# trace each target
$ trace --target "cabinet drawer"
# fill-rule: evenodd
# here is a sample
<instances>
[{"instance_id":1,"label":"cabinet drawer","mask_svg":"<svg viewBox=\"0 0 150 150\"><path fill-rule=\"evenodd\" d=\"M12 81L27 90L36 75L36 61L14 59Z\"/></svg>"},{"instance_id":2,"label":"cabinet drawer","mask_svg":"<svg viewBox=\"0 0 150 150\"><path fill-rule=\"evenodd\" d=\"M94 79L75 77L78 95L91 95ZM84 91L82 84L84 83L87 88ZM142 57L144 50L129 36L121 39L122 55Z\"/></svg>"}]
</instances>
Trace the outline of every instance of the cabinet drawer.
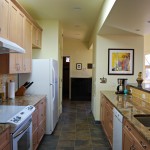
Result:
<instances>
[{"instance_id":1,"label":"cabinet drawer","mask_svg":"<svg viewBox=\"0 0 150 150\"><path fill-rule=\"evenodd\" d=\"M136 145L139 145L140 149L143 150L141 149L146 150L150 150L150 144L140 135L136 129L134 129L125 119L124 124L124 129L128 131L134 138Z\"/></svg>"},{"instance_id":2,"label":"cabinet drawer","mask_svg":"<svg viewBox=\"0 0 150 150\"><path fill-rule=\"evenodd\" d=\"M0 136L0 150L6 147L6 146L10 141L10 129L9 128L5 130Z\"/></svg>"}]
</instances>

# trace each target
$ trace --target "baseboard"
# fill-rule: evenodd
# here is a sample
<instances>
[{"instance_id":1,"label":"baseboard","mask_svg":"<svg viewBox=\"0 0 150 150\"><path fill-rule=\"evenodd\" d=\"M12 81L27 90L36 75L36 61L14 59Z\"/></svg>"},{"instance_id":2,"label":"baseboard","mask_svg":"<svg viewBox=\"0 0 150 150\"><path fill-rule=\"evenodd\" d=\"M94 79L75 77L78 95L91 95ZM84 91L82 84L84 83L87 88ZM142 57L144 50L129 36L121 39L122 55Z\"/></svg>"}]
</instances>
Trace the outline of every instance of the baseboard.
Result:
<instances>
[{"instance_id":1,"label":"baseboard","mask_svg":"<svg viewBox=\"0 0 150 150\"><path fill-rule=\"evenodd\" d=\"M95 121L95 124L101 124L101 121Z\"/></svg>"}]
</instances>

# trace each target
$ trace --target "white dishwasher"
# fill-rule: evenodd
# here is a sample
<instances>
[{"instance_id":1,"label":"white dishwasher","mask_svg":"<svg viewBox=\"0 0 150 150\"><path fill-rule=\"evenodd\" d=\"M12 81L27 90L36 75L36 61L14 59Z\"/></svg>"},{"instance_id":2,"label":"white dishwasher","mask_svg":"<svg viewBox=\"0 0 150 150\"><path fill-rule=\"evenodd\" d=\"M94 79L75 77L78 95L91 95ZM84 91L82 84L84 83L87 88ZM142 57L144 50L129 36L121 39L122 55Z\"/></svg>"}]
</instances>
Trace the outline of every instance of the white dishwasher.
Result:
<instances>
[{"instance_id":1,"label":"white dishwasher","mask_svg":"<svg viewBox=\"0 0 150 150\"><path fill-rule=\"evenodd\" d=\"M113 150L122 150L122 125L123 117L117 109L113 108Z\"/></svg>"}]
</instances>

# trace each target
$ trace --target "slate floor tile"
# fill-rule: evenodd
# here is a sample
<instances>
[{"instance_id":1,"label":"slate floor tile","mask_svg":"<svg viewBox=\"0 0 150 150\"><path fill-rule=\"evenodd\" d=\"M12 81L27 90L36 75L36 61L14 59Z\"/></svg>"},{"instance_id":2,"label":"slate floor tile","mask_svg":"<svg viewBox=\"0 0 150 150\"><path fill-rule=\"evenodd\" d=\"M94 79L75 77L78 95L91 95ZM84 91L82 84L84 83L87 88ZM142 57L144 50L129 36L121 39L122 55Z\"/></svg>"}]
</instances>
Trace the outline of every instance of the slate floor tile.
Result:
<instances>
[{"instance_id":1,"label":"slate floor tile","mask_svg":"<svg viewBox=\"0 0 150 150\"><path fill-rule=\"evenodd\" d=\"M54 132L50 135L45 135L42 140L38 148L38 150L112 150L111 146L110 145L102 128L102 124L96 124L91 110L91 102L87 101L75 101L63 100L63 111L55 128Z\"/></svg>"}]
</instances>

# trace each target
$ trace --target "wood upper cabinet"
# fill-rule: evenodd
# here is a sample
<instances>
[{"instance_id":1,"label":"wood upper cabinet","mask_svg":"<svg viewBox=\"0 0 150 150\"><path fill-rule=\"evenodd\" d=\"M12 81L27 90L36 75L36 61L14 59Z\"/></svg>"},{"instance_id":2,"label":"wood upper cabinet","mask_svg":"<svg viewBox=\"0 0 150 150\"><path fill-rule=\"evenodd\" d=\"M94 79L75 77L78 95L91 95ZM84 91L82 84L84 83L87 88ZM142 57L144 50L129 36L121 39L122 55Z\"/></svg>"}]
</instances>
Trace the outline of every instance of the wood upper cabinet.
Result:
<instances>
[{"instance_id":1,"label":"wood upper cabinet","mask_svg":"<svg viewBox=\"0 0 150 150\"><path fill-rule=\"evenodd\" d=\"M0 37L2 37L8 39L9 37L8 32L9 18L9 9L10 11L9 6L10 6L9 3L10 5L10 0L0 0L0 15L1 13L0 18Z\"/></svg>"},{"instance_id":2,"label":"wood upper cabinet","mask_svg":"<svg viewBox=\"0 0 150 150\"><path fill-rule=\"evenodd\" d=\"M113 131L113 107L109 101L108 101L104 95L101 95L101 115L100 113L102 125L104 130L111 145L112 145Z\"/></svg>"},{"instance_id":3,"label":"wood upper cabinet","mask_svg":"<svg viewBox=\"0 0 150 150\"><path fill-rule=\"evenodd\" d=\"M127 120L124 120L123 131L123 150L136 150L134 149L139 150L150 150L150 144L136 131L130 124Z\"/></svg>"},{"instance_id":4,"label":"wood upper cabinet","mask_svg":"<svg viewBox=\"0 0 150 150\"><path fill-rule=\"evenodd\" d=\"M42 30L34 21L27 13L17 2L18 1L4 0L0 0L0 15L1 13L0 17L0 37L6 38L7 39L17 44L25 49L25 54L5 54L0 56L0 73L5 74L5 73L9 74L20 73L27 73L31 72L32 60L32 34L34 34L33 37L35 45L34 47L39 48L41 47L41 42ZM33 28L33 31L32 29L32 25L35 24ZM1 65L4 64L5 68ZM6 61L8 62L3 62Z\"/></svg>"},{"instance_id":5,"label":"wood upper cabinet","mask_svg":"<svg viewBox=\"0 0 150 150\"><path fill-rule=\"evenodd\" d=\"M35 48L41 48L41 45L42 41L41 43L42 37L42 30L37 27L38 26L33 25L32 32L32 47Z\"/></svg>"},{"instance_id":6,"label":"wood upper cabinet","mask_svg":"<svg viewBox=\"0 0 150 150\"><path fill-rule=\"evenodd\" d=\"M18 9L11 1L10 3L10 11L9 16L10 14L9 25L9 40L15 43L17 43L17 21L18 13Z\"/></svg>"},{"instance_id":7,"label":"wood upper cabinet","mask_svg":"<svg viewBox=\"0 0 150 150\"><path fill-rule=\"evenodd\" d=\"M24 47L26 51L24 55L23 56L23 73L31 72L31 67L32 61L31 63L32 57L32 24L28 18L26 18L25 21L25 25L24 40Z\"/></svg>"}]
</instances>

